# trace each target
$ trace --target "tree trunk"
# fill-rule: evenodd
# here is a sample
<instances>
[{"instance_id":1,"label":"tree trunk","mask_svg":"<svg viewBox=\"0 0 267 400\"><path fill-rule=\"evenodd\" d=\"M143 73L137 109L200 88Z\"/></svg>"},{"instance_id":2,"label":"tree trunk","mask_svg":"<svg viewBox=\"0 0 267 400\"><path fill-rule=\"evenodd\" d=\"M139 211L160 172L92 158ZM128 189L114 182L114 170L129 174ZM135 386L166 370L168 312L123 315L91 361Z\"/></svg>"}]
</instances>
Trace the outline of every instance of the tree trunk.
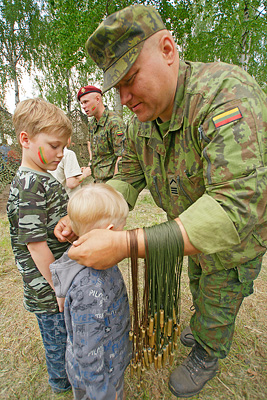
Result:
<instances>
[{"instance_id":1,"label":"tree trunk","mask_svg":"<svg viewBox=\"0 0 267 400\"><path fill-rule=\"evenodd\" d=\"M13 72L14 79L13 77L13 79L15 91L15 106L18 106L16 105L20 102L19 93L19 84L17 74L16 68L16 64L14 61L12 66Z\"/></svg>"},{"instance_id":2,"label":"tree trunk","mask_svg":"<svg viewBox=\"0 0 267 400\"><path fill-rule=\"evenodd\" d=\"M19 86L17 77L16 75L14 79L15 95L15 106L20 102L19 95Z\"/></svg>"},{"instance_id":3,"label":"tree trunk","mask_svg":"<svg viewBox=\"0 0 267 400\"><path fill-rule=\"evenodd\" d=\"M123 107L120 100L120 96L117 90L116 89L114 96L114 108L117 113L117 114L121 116L122 119L123 116Z\"/></svg>"},{"instance_id":4,"label":"tree trunk","mask_svg":"<svg viewBox=\"0 0 267 400\"><path fill-rule=\"evenodd\" d=\"M240 63L242 68L247 71L248 67L249 58L250 40L251 42L250 36L250 32L247 26L246 26L249 21L250 15L249 16L249 11L246 3L245 2L244 15L244 22L245 27L244 31L242 35L242 40L240 45L241 47Z\"/></svg>"},{"instance_id":5,"label":"tree trunk","mask_svg":"<svg viewBox=\"0 0 267 400\"><path fill-rule=\"evenodd\" d=\"M67 108L69 116L71 114L71 110L72 98L70 87L70 77L71 75L70 70L67 70L66 84L67 90Z\"/></svg>"}]
</instances>

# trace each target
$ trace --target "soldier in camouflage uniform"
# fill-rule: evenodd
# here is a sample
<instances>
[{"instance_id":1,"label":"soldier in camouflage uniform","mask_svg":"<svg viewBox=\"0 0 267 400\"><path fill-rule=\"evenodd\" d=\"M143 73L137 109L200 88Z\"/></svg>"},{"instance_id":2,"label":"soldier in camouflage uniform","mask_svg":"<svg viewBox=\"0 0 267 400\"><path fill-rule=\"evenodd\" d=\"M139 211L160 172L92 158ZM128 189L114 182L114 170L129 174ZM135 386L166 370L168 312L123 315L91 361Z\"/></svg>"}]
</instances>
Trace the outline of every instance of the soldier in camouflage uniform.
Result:
<instances>
[{"instance_id":1,"label":"soldier in camouflage uniform","mask_svg":"<svg viewBox=\"0 0 267 400\"><path fill-rule=\"evenodd\" d=\"M113 177L117 170L118 161L121 159L122 151L122 145L124 136L125 128L122 120L117 113L108 109L109 108L102 103L102 91L97 87L88 85L80 89L77 96L83 109L88 117L93 117L89 124L89 138L91 153L91 169L95 182L105 182Z\"/></svg>"},{"instance_id":2,"label":"soldier in camouflage uniform","mask_svg":"<svg viewBox=\"0 0 267 400\"><path fill-rule=\"evenodd\" d=\"M72 131L71 123L62 111L55 106L41 99L29 99L18 104L13 117L14 125L18 140L22 147L22 162L11 185L9 197L7 204L7 213L10 225L11 242L17 267L22 276L24 292L24 307L29 311L35 313L43 340L50 386L55 393L64 392L71 388L65 369L66 333L63 310L63 299L57 299L53 287L49 264L62 255L70 245L66 243L59 243L53 232L55 226L60 218L66 215L68 196L64 188L47 170L55 170L63 156L63 150Z\"/></svg>"},{"instance_id":3,"label":"soldier in camouflage uniform","mask_svg":"<svg viewBox=\"0 0 267 400\"><path fill-rule=\"evenodd\" d=\"M86 43L87 50L97 64L104 72L104 92L114 86L119 90L122 104L126 105L136 114L129 125L121 167L117 176L108 183L122 192L132 209L140 192L147 185L158 206L165 210L169 218L176 221L182 233L184 244L184 254L189 256L189 269L190 287L195 309L190 325L181 336L182 343L194 348L183 363L172 372L169 384L170 389L177 397L190 397L199 392L218 370L218 359L226 357L231 347L236 316L244 297L253 293L253 281L259 274L267 243L266 209L267 191L267 107L266 96L252 77L238 67L221 63L201 63L180 61L174 40L154 8L137 5L117 12L103 21ZM128 256L126 232L116 235L100 231L79 240L68 255L84 265L102 269L107 261L111 265ZM145 257L143 229L138 229L138 256ZM59 223L58 236L64 238ZM70 231L66 229L64 234L68 235ZM162 240L162 246L169 245Z\"/></svg>"}]
</instances>

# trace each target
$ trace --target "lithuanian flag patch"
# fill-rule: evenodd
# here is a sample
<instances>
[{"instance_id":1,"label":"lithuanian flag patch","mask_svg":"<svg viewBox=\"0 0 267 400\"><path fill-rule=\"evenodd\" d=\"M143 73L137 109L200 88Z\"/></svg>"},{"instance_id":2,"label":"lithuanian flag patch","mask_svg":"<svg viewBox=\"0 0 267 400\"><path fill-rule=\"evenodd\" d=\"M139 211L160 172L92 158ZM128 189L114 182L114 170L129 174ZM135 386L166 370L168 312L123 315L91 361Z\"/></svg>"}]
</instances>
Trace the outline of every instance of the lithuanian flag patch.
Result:
<instances>
[{"instance_id":1,"label":"lithuanian flag patch","mask_svg":"<svg viewBox=\"0 0 267 400\"><path fill-rule=\"evenodd\" d=\"M218 115L212 118L212 120L216 128L218 128L227 124L238 120L242 118L242 115L240 109L237 107L234 108Z\"/></svg>"}]
</instances>

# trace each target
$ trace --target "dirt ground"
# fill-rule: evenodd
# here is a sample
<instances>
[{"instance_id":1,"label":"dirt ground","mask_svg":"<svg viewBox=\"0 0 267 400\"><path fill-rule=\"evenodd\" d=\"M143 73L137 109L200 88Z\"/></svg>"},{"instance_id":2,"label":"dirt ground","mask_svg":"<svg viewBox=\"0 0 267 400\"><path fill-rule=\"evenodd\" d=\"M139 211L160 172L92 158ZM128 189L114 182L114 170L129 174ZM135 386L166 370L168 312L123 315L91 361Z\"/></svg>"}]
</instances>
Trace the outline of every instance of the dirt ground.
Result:
<instances>
[{"instance_id":1,"label":"dirt ground","mask_svg":"<svg viewBox=\"0 0 267 400\"><path fill-rule=\"evenodd\" d=\"M10 185L7 185L3 192L0 193L0 215L6 213L6 205L8 198L9 193L9 189Z\"/></svg>"},{"instance_id":2,"label":"dirt ground","mask_svg":"<svg viewBox=\"0 0 267 400\"><path fill-rule=\"evenodd\" d=\"M59 397L52 395L47 380L43 350L36 320L22 305L22 286L11 250L6 219L6 204L8 197L9 185L0 195L0 227L0 278L1 286L0 313L1 317L0 332L0 362L1 366L0 381L0 399L13 400L17 399L24 400L34 399L43 400L73 400L72 392ZM267 330L266 326L267 304L267 252L261 273L255 282L254 294L245 299L236 320L236 328L231 352L226 359L220 360L220 373L193 399L204 400L267 400L266 384L267 380L266 364L267 356ZM175 365L158 370L151 368L144 373L141 390L136 377L131 377L129 367L126 372L125 377L126 399L174 400L174 396L169 392L167 383L172 369L181 363L188 353L188 349L181 345L179 341L175 357ZM132 229L140 226L158 224L166 219L165 213L152 203L148 191L143 191L135 208L128 217L127 228ZM192 298L190 292L186 263L182 273L181 310L181 325L182 329L188 325L191 315ZM130 283L128 261L124 260L120 266L125 279L126 285Z\"/></svg>"}]
</instances>

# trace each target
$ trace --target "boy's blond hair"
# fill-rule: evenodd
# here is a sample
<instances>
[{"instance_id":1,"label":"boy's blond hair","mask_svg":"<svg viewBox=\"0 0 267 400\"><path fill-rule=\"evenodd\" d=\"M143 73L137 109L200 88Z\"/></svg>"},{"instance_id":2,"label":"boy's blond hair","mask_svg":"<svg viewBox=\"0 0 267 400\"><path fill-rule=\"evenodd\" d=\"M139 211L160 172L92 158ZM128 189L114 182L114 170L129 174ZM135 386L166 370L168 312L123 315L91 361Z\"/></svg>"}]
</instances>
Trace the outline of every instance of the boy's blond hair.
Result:
<instances>
[{"instance_id":1,"label":"boy's blond hair","mask_svg":"<svg viewBox=\"0 0 267 400\"><path fill-rule=\"evenodd\" d=\"M19 137L21 132L27 132L30 138L31 138L40 133L55 134L61 137L70 137L72 133L72 125L70 120L60 108L40 98L34 98L22 101L17 105L12 119L18 142L20 143Z\"/></svg>"},{"instance_id":2,"label":"boy's blond hair","mask_svg":"<svg viewBox=\"0 0 267 400\"><path fill-rule=\"evenodd\" d=\"M93 183L82 187L82 188L72 195L68 203L68 215L70 219L73 232L77 235L80 236L94 229L106 228L108 225L113 224L115 229L122 225L124 225L129 212L129 209L127 203L121 194L107 184L101 183Z\"/></svg>"}]
</instances>

